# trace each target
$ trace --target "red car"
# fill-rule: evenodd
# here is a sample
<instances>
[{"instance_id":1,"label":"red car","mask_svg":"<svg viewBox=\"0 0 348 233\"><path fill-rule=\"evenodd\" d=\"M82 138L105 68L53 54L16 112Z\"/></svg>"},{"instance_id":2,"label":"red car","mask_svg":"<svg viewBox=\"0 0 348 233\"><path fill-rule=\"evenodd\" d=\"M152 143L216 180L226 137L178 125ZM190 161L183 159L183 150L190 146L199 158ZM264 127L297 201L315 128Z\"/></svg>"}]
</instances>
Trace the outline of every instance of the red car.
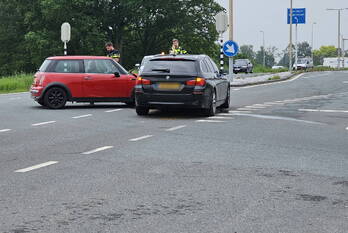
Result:
<instances>
[{"instance_id":1,"label":"red car","mask_svg":"<svg viewBox=\"0 0 348 233\"><path fill-rule=\"evenodd\" d=\"M45 60L36 74L30 91L32 98L42 105L52 109L59 109L64 107L67 101L76 102L123 102L129 105L134 105L134 89L137 76L128 72L119 64L111 58L94 56L61 56L59 57L50 57Z\"/></svg>"}]
</instances>

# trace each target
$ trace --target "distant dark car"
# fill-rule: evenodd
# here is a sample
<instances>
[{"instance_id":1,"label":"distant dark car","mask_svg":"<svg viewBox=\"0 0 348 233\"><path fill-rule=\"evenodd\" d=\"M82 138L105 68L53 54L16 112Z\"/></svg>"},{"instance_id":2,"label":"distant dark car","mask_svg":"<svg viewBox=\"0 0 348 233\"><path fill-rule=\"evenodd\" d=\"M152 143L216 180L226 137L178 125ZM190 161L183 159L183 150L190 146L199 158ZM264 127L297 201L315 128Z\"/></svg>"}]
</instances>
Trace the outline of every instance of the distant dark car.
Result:
<instances>
[{"instance_id":1,"label":"distant dark car","mask_svg":"<svg viewBox=\"0 0 348 233\"><path fill-rule=\"evenodd\" d=\"M229 108L230 100L230 83L224 76L220 74L218 68L209 56L203 55L162 55L153 57L145 63L143 68L139 74L135 87L136 111L138 115L147 115L151 108L183 107L188 108L202 109L206 115L211 116L215 115L217 107Z\"/></svg>"},{"instance_id":2,"label":"distant dark car","mask_svg":"<svg viewBox=\"0 0 348 233\"><path fill-rule=\"evenodd\" d=\"M51 57L46 59L38 71L35 75L34 82L31 87L31 97L41 105L54 109L63 108L67 101L78 102L124 102L129 105L134 105L134 88L137 76L129 73L119 64L112 59L107 57L85 56L65 56L61 57Z\"/></svg>"},{"instance_id":3,"label":"distant dark car","mask_svg":"<svg viewBox=\"0 0 348 233\"><path fill-rule=\"evenodd\" d=\"M242 72L249 73L253 73L253 65L249 59L237 59L234 64L233 68L233 72L236 74Z\"/></svg>"}]
</instances>

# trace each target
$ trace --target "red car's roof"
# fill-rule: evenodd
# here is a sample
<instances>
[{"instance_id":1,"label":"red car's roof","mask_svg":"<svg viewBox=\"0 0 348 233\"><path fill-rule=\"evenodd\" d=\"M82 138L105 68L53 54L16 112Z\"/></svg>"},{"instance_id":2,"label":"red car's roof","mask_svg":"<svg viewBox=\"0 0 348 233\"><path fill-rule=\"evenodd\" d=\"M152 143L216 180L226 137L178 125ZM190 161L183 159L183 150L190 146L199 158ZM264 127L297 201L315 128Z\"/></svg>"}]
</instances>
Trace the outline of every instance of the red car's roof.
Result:
<instances>
[{"instance_id":1,"label":"red car's roof","mask_svg":"<svg viewBox=\"0 0 348 233\"><path fill-rule=\"evenodd\" d=\"M55 57L50 57L46 59L55 60L67 60L84 59L112 59L112 58L104 56L53 56Z\"/></svg>"}]
</instances>

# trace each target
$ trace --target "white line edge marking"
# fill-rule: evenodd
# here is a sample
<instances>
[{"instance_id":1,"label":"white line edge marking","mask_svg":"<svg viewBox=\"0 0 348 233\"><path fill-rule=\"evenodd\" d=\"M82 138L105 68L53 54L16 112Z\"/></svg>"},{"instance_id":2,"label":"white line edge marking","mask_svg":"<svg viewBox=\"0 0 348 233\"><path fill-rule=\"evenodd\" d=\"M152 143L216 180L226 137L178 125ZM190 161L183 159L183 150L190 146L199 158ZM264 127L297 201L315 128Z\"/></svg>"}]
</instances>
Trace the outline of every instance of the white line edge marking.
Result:
<instances>
[{"instance_id":1,"label":"white line edge marking","mask_svg":"<svg viewBox=\"0 0 348 233\"><path fill-rule=\"evenodd\" d=\"M2 129L1 128L0 133L4 132L8 132L12 130L10 129Z\"/></svg>"},{"instance_id":2,"label":"white line edge marking","mask_svg":"<svg viewBox=\"0 0 348 233\"><path fill-rule=\"evenodd\" d=\"M345 129L348 130L348 127Z\"/></svg>"},{"instance_id":3,"label":"white line edge marking","mask_svg":"<svg viewBox=\"0 0 348 233\"><path fill-rule=\"evenodd\" d=\"M111 149L114 147L112 146L106 146L102 147L89 151L81 153L84 155L88 155L99 152L106 150Z\"/></svg>"},{"instance_id":4,"label":"white line edge marking","mask_svg":"<svg viewBox=\"0 0 348 233\"><path fill-rule=\"evenodd\" d=\"M85 114L87 115L83 115L72 117L73 119L77 119L84 118L92 116L92 114Z\"/></svg>"},{"instance_id":5,"label":"white line edge marking","mask_svg":"<svg viewBox=\"0 0 348 233\"><path fill-rule=\"evenodd\" d=\"M304 73L300 74L293 78L288 80L278 82L268 83L256 85L251 86L241 87L242 89L253 88L263 86L267 86L279 84L290 82L292 82L302 77L305 74L302 74Z\"/></svg>"},{"instance_id":6,"label":"white line edge marking","mask_svg":"<svg viewBox=\"0 0 348 233\"><path fill-rule=\"evenodd\" d=\"M129 141L134 142L146 139L153 137L153 135L146 135L141 137L130 139L129 140Z\"/></svg>"},{"instance_id":7,"label":"white line edge marking","mask_svg":"<svg viewBox=\"0 0 348 233\"><path fill-rule=\"evenodd\" d=\"M17 173L23 173L27 172L41 168L55 164L59 163L57 162L59 161L50 161L43 163L39 164L29 167L21 169L14 171Z\"/></svg>"},{"instance_id":8,"label":"white line edge marking","mask_svg":"<svg viewBox=\"0 0 348 233\"><path fill-rule=\"evenodd\" d=\"M173 127L165 130L168 131L170 131L168 132L178 130L186 127L186 125L181 125L179 126Z\"/></svg>"},{"instance_id":9,"label":"white line edge marking","mask_svg":"<svg viewBox=\"0 0 348 233\"><path fill-rule=\"evenodd\" d=\"M48 122L43 122L32 124L32 126L39 126L49 124L56 123L56 121L46 121Z\"/></svg>"},{"instance_id":10,"label":"white line edge marking","mask_svg":"<svg viewBox=\"0 0 348 233\"><path fill-rule=\"evenodd\" d=\"M120 111L123 109L113 109L115 110L110 110L104 112L109 113Z\"/></svg>"}]
</instances>

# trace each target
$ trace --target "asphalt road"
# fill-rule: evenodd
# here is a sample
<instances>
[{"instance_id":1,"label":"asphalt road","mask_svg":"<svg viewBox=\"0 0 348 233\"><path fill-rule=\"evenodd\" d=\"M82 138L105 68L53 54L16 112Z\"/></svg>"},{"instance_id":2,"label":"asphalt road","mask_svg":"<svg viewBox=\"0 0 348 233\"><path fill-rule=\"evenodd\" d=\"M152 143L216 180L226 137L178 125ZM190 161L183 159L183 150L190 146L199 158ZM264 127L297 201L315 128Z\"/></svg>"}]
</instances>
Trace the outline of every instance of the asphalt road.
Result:
<instances>
[{"instance_id":1,"label":"asphalt road","mask_svg":"<svg viewBox=\"0 0 348 233\"><path fill-rule=\"evenodd\" d=\"M152 112L148 117L138 117L133 110L121 104L98 104L93 107L86 104L69 104L66 109L54 111L40 107L30 99L28 93L0 95L0 232L22 233L29 232L69 232L192 233L197 232L236 233L348 233L348 72L325 72L307 74L285 82L233 89L231 94L232 106L230 110L221 112L214 118L205 118L191 111Z\"/></svg>"}]
</instances>

